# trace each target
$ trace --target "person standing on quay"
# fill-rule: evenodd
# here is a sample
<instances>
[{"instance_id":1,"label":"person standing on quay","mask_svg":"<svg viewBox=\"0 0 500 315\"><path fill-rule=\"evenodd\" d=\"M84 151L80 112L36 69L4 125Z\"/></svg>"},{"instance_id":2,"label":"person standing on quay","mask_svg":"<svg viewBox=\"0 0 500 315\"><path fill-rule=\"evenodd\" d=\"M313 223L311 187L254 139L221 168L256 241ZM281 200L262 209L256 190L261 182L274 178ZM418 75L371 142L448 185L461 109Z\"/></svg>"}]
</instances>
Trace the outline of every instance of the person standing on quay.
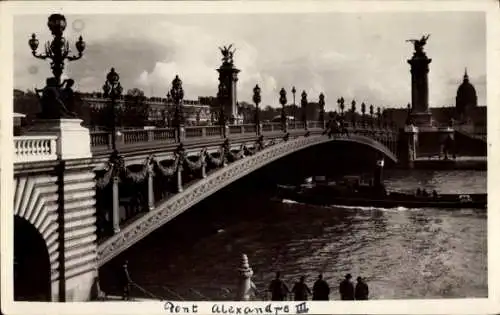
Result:
<instances>
[{"instance_id":1,"label":"person standing on quay","mask_svg":"<svg viewBox=\"0 0 500 315\"><path fill-rule=\"evenodd\" d=\"M319 273L318 280L314 283L313 290L313 294L312 299L315 300L329 300L330 288L326 281L323 279L323 275Z\"/></svg>"},{"instance_id":2,"label":"person standing on quay","mask_svg":"<svg viewBox=\"0 0 500 315\"><path fill-rule=\"evenodd\" d=\"M357 283L355 289L355 299L358 300L368 300L369 291L368 286L362 277L357 277Z\"/></svg>"},{"instance_id":3,"label":"person standing on quay","mask_svg":"<svg viewBox=\"0 0 500 315\"><path fill-rule=\"evenodd\" d=\"M128 270L128 262L129 261L125 260L122 266L122 268L121 273L119 277L120 281L120 285L122 286L123 290L123 295L122 293L123 300L129 300L130 298L130 289L131 279Z\"/></svg>"},{"instance_id":4,"label":"person standing on quay","mask_svg":"<svg viewBox=\"0 0 500 315\"><path fill-rule=\"evenodd\" d=\"M308 295L312 294L309 288L305 282L305 276L301 276L299 281L295 283L294 288L293 286L292 291L294 294L294 300L297 301L307 301L308 299Z\"/></svg>"},{"instance_id":5,"label":"person standing on quay","mask_svg":"<svg viewBox=\"0 0 500 315\"><path fill-rule=\"evenodd\" d=\"M280 279L280 271L276 272L276 278L272 280L269 287L269 291L271 292L271 300L274 301L284 301L286 296L290 292L288 288L284 282Z\"/></svg>"},{"instance_id":6,"label":"person standing on quay","mask_svg":"<svg viewBox=\"0 0 500 315\"><path fill-rule=\"evenodd\" d=\"M354 300L355 298L354 286L350 279L352 278L351 274L347 274L344 279L340 284L339 289L341 297L341 300Z\"/></svg>"}]
</instances>

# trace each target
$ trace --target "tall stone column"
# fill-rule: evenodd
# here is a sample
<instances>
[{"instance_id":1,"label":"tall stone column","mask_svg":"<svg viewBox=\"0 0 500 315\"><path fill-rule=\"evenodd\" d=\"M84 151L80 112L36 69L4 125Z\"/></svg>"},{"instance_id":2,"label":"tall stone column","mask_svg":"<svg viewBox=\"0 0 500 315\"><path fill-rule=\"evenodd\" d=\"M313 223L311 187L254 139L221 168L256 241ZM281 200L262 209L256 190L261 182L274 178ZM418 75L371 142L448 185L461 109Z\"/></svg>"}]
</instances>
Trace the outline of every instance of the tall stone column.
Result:
<instances>
[{"instance_id":1,"label":"tall stone column","mask_svg":"<svg viewBox=\"0 0 500 315\"><path fill-rule=\"evenodd\" d=\"M224 92L220 100L222 101L224 108L223 112L227 121L232 124L241 122L238 114L237 101L237 89L238 73L241 71L235 67L233 61L233 56L235 50L231 51L232 44L228 46L220 49L223 56L222 60L223 62L219 69L216 70L219 72L219 80L220 84L223 88Z\"/></svg>"},{"instance_id":2,"label":"tall stone column","mask_svg":"<svg viewBox=\"0 0 500 315\"><path fill-rule=\"evenodd\" d=\"M428 58L423 49L429 36L425 36L418 40L408 40L414 43L415 51L411 59L407 60L411 67L411 94L412 100L410 117L411 117L413 123L418 127L430 127L432 123L432 117L429 108L429 92L428 81L429 65L433 59Z\"/></svg>"}]
</instances>

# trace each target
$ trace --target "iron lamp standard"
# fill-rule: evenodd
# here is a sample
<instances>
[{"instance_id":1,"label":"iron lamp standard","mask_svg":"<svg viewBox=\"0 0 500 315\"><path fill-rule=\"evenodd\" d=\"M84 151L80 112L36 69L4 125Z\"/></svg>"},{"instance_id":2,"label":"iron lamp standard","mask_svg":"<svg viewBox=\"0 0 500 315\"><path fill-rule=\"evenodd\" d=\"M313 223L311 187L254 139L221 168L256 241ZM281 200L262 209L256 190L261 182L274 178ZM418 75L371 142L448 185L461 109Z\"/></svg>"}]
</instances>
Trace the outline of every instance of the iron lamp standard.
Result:
<instances>
[{"instance_id":1,"label":"iron lamp standard","mask_svg":"<svg viewBox=\"0 0 500 315\"><path fill-rule=\"evenodd\" d=\"M342 120L344 115L345 101L343 97L341 97L337 100L337 104L338 103L342 118Z\"/></svg>"},{"instance_id":2,"label":"iron lamp standard","mask_svg":"<svg viewBox=\"0 0 500 315\"><path fill-rule=\"evenodd\" d=\"M362 122L363 128L366 128L366 104L363 102L362 101L361 108L362 118Z\"/></svg>"},{"instance_id":3,"label":"iron lamp standard","mask_svg":"<svg viewBox=\"0 0 500 315\"><path fill-rule=\"evenodd\" d=\"M307 94L304 90L301 95L301 102L302 116L302 120L304 124L304 129L307 130L308 130L307 121L307 104L308 106Z\"/></svg>"},{"instance_id":4,"label":"iron lamp standard","mask_svg":"<svg viewBox=\"0 0 500 315\"><path fill-rule=\"evenodd\" d=\"M319 117L320 122L323 129L325 129L325 97L323 93L320 93L319 95L319 99L318 103L320 108Z\"/></svg>"},{"instance_id":5,"label":"iron lamp standard","mask_svg":"<svg viewBox=\"0 0 500 315\"><path fill-rule=\"evenodd\" d=\"M352 123L352 127L355 128L356 124L356 101L353 99L351 103L351 115L352 115L351 119Z\"/></svg>"},{"instance_id":6,"label":"iron lamp standard","mask_svg":"<svg viewBox=\"0 0 500 315\"><path fill-rule=\"evenodd\" d=\"M287 119L285 111L285 106L287 102L286 93L285 89L283 88L282 88L279 93L280 95L279 102L281 105L282 106L281 111L281 120L282 128L283 132L287 133Z\"/></svg>"},{"instance_id":7,"label":"iron lamp standard","mask_svg":"<svg viewBox=\"0 0 500 315\"><path fill-rule=\"evenodd\" d=\"M172 87L170 91L170 94L174 103L175 108L174 117L174 125L176 129L176 140L180 143L182 139L183 127L184 120L183 113L182 104L184 93L182 86L182 81L177 74L172 82Z\"/></svg>"},{"instance_id":8,"label":"iron lamp standard","mask_svg":"<svg viewBox=\"0 0 500 315\"><path fill-rule=\"evenodd\" d=\"M377 107L377 123L379 130L381 127L381 108L379 107Z\"/></svg>"},{"instance_id":9,"label":"iron lamp standard","mask_svg":"<svg viewBox=\"0 0 500 315\"><path fill-rule=\"evenodd\" d=\"M120 96L123 90L123 89L119 81L119 76L115 69L111 67L111 71L107 75L105 84L103 85L104 97L108 98L108 96L111 100L110 104L111 108L111 141L113 153L117 154L116 141L116 101Z\"/></svg>"},{"instance_id":10,"label":"iron lamp standard","mask_svg":"<svg viewBox=\"0 0 500 315\"><path fill-rule=\"evenodd\" d=\"M297 118L296 115L297 113L296 100L295 98L296 90L295 86L293 86L291 91L293 95L293 107L294 123L295 123Z\"/></svg>"},{"instance_id":11,"label":"iron lamp standard","mask_svg":"<svg viewBox=\"0 0 500 315\"><path fill-rule=\"evenodd\" d=\"M372 103L369 108L370 119L370 123L372 130L374 127L374 116L373 118L374 112L374 107Z\"/></svg>"},{"instance_id":12,"label":"iron lamp standard","mask_svg":"<svg viewBox=\"0 0 500 315\"><path fill-rule=\"evenodd\" d=\"M253 102L255 103L256 107L255 117L256 131L257 135L260 136L261 132L260 120L259 105L261 101L261 94L260 96L261 91L260 87L257 85L256 85L253 90Z\"/></svg>"},{"instance_id":13,"label":"iron lamp standard","mask_svg":"<svg viewBox=\"0 0 500 315\"><path fill-rule=\"evenodd\" d=\"M49 59L51 60L51 69L56 81L57 85L61 85L61 78L64 68L64 64L65 60L74 61L81 58L86 45L81 35L75 45L78 52L77 55L70 56L69 42L63 37L63 33L67 25L64 15L60 14L53 14L49 16L47 25L53 36L53 40L45 44L45 54L38 54L37 51L39 43L35 33L33 33L31 38L28 42L34 57L42 60Z\"/></svg>"}]
</instances>

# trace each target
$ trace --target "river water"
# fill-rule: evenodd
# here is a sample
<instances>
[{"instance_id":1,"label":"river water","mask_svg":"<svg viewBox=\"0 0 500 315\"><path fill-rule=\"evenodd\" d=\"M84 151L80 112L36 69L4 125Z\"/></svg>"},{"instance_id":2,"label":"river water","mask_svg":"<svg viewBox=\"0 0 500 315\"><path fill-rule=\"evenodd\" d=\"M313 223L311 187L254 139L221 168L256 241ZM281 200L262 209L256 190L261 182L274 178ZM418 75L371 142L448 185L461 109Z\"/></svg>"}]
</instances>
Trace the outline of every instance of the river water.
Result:
<instances>
[{"instance_id":1,"label":"river water","mask_svg":"<svg viewBox=\"0 0 500 315\"><path fill-rule=\"evenodd\" d=\"M332 288L330 299L339 300L338 283L347 272L356 278L359 274L367 279L371 299L390 299L487 297L487 216L485 210L405 209L392 209L343 207L319 207L286 201L280 202L274 201L268 189L264 192L246 183L221 192L172 221L130 249L116 260L128 259L131 276L144 290L161 298L194 300L213 299L233 299L237 280L237 270L242 252L247 254L254 273L253 280L260 290L265 290L275 271L280 270L283 278L290 287L301 275L306 275L306 281L311 287L320 271ZM486 172L474 171L410 171L396 170L384 173L387 189L412 192L424 186L442 193L486 193ZM101 270L103 287L107 293L120 294L113 276L117 268L112 262ZM132 288L132 295L145 296L144 292Z\"/></svg>"}]
</instances>

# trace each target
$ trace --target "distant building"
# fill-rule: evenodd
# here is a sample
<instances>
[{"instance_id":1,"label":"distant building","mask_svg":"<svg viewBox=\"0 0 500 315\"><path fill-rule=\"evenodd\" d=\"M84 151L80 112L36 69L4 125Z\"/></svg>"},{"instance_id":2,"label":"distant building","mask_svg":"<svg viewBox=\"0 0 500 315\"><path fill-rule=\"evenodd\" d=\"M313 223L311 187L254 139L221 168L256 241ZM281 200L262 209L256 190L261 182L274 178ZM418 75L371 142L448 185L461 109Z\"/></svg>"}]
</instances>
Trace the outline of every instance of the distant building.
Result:
<instances>
[{"instance_id":1,"label":"distant building","mask_svg":"<svg viewBox=\"0 0 500 315\"><path fill-rule=\"evenodd\" d=\"M148 109L148 121L153 124L168 124L172 121L175 108L172 100L167 94L167 98L153 97L145 98L145 104ZM185 125L209 124L211 120L210 108L210 104L206 102L207 98L200 97L198 100L183 100L183 112ZM82 101L88 104L91 109L103 109L108 105L110 101L108 98L104 98L102 93L98 92L93 93L80 93ZM127 106L127 99L126 95L121 95L117 101L117 105L122 107Z\"/></svg>"},{"instance_id":2,"label":"distant building","mask_svg":"<svg viewBox=\"0 0 500 315\"><path fill-rule=\"evenodd\" d=\"M473 85L469 82L469 78L466 69L465 71L462 84L458 87L456 98L456 109L457 119L462 121L467 118L469 112L474 111L477 107L477 96L476 91Z\"/></svg>"},{"instance_id":3,"label":"distant building","mask_svg":"<svg viewBox=\"0 0 500 315\"><path fill-rule=\"evenodd\" d=\"M477 94L473 85L469 80L467 72L466 70L463 77L463 81L458 87L455 100L456 100L455 106L439 107L432 107L428 109L431 111L433 121L433 125L438 126L448 125L452 120L454 124L464 125L468 125L475 129L485 130L487 123L487 111L486 106L478 106L477 101ZM399 127L403 127L404 126L408 116L408 108L391 108L385 110L388 117Z\"/></svg>"}]
</instances>

